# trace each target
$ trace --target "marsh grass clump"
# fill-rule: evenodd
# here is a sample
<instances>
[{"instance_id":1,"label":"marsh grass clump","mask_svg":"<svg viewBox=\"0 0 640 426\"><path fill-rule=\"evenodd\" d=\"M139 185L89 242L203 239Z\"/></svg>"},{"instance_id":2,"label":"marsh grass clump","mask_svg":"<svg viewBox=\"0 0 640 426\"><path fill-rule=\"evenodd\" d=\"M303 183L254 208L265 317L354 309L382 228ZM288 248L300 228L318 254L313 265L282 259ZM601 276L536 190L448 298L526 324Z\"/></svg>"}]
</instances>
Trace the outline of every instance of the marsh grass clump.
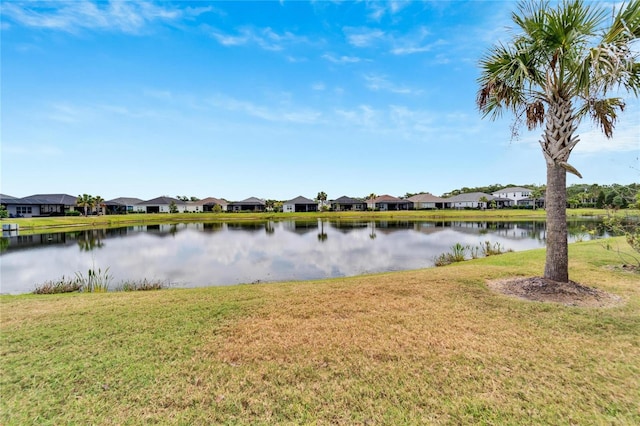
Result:
<instances>
[{"instance_id":1,"label":"marsh grass clump","mask_svg":"<svg viewBox=\"0 0 640 426\"><path fill-rule=\"evenodd\" d=\"M485 257L502 254L506 252L513 252L513 249L506 249L502 247L500 243L497 242L493 244L489 241L485 241L479 248L483 256Z\"/></svg>"},{"instance_id":2,"label":"marsh grass clump","mask_svg":"<svg viewBox=\"0 0 640 426\"><path fill-rule=\"evenodd\" d=\"M96 270L95 268L89 268L86 276L79 272L76 273L76 277L82 284L82 291L85 292L95 293L108 292L112 276L108 274L109 268L107 268L103 271L100 267Z\"/></svg>"},{"instance_id":3,"label":"marsh grass clump","mask_svg":"<svg viewBox=\"0 0 640 426\"><path fill-rule=\"evenodd\" d=\"M160 281L153 281L145 279L140 280L136 281L137 280L124 281L115 289L118 291L123 291L127 292L134 291L145 291L160 290L169 286L167 283Z\"/></svg>"},{"instance_id":4,"label":"marsh grass clump","mask_svg":"<svg viewBox=\"0 0 640 426\"><path fill-rule=\"evenodd\" d=\"M467 260L467 255L473 259L477 259L479 257L487 257L514 251L511 249L506 249L497 242L493 244L489 241L485 241L484 243L478 246L463 245L458 243L452 246L450 252L443 253L435 257L434 262L434 266L445 266L454 263L461 262Z\"/></svg>"},{"instance_id":5,"label":"marsh grass clump","mask_svg":"<svg viewBox=\"0 0 640 426\"><path fill-rule=\"evenodd\" d=\"M81 291L82 287L82 282L77 278L65 278L64 276L57 280L51 280L37 286L32 293L35 294L55 294L76 292Z\"/></svg>"}]
</instances>

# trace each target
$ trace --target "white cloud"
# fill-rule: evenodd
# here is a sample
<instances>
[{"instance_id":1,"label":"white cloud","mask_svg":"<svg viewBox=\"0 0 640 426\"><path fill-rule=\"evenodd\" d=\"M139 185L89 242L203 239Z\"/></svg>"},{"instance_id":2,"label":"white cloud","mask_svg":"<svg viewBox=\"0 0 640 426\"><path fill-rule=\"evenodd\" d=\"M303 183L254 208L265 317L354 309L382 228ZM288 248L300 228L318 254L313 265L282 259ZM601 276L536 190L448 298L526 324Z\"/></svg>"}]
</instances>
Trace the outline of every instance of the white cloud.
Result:
<instances>
[{"instance_id":1,"label":"white cloud","mask_svg":"<svg viewBox=\"0 0 640 426\"><path fill-rule=\"evenodd\" d=\"M322 117L322 113L316 110L301 108L288 108L258 105L252 102L237 99L223 95L218 95L209 101L210 105L229 111L234 111L243 113L250 116L273 122L283 122L303 124L311 124L318 123Z\"/></svg>"},{"instance_id":2,"label":"white cloud","mask_svg":"<svg viewBox=\"0 0 640 426\"><path fill-rule=\"evenodd\" d=\"M582 132L578 131L580 141L574 149L574 154L582 153L587 154L591 154L601 152L640 152L640 125L636 123L625 125L620 125L614 130L612 139L606 138L599 128L592 127L588 130Z\"/></svg>"},{"instance_id":3,"label":"white cloud","mask_svg":"<svg viewBox=\"0 0 640 426\"><path fill-rule=\"evenodd\" d=\"M387 14L393 16L401 10L410 4L411 2L407 1L397 0L392 0L387 2L371 1L367 1L367 7L369 11L368 18L372 20L379 21Z\"/></svg>"},{"instance_id":4,"label":"white cloud","mask_svg":"<svg viewBox=\"0 0 640 426\"><path fill-rule=\"evenodd\" d=\"M259 29L248 27L239 28L238 34L226 34L217 30L212 30L211 35L220 43L226 46L236 46L253 44L258 46L265 50L274 51L283 51L286 46L294 44L309 43L309 39L303 36L299 36L290 32L286 31L282 33L278 33L269 27Z\"/></svg>"},{"instance_id":5,"label":"white cloud","mask_svg":"<svg viewBox=\"0 0 640 426\"><path fill-rule=\"evenodd\" d=\"M385 32L378 29L362 28L348 27L343 28L348 43L356 47L368 47L373 45L380 41L385 39Z\"/></svg>"},{"instance_id":6,"label":"white cloud","mask_svg":"<svg viewBox=\"0 0 640 426\"><path fill-rule=\"evenodd\" d=\"M410 88L405 86L399 85L388 80L386 76L380 75L371 74L367 75L363 75L366 83L366 87L374 91L386 91L398 94L418 94L423 92L420 90L414 90Z\"/></svg>"},{"instance_id":7,"label":"white cloud","mask_svg":"<svg viewBox=\"0 0 640 426\"><path fill-rule=\"evenodd\" d=\"M91 29L113 31L119 31L127 33L138 33L148 24L158 21L169 22L192 16L196 16L212 9L210 8L192 8L182 9L163 7L147 1L133 2L114 1L104 2L83 1L70 2L15 2L2 4L2 12L5 18L27 27L42 28L69 32L73 33L83 29Z\"/></svg>"},{"instance_id":8,"label":"white cloud","mask_svg":"<svg viewBox=\"0 0 640 426\"><path fill-rule=\"evenodd\" d=\"M356 63L361 62L361 58L352 56L348 56L342 55L344 56L337 57L331 54L323 54L322 58L334 63L346 64L349 63Z\"/></svg>"},{"instance_id":9,"label":"white cloud","mask_svg":"<svg viewBox=\"0 0 640 426\"><path fill-rule=\"evenodd\" d=\"M326 90L326 87L324 83L322 82L317 82L312 84L311 89L317 91L322 91Z\"/></svg>"},{"instance_id":10,"label":"white cloud","mask_svg":"<svg viewBox=\"0 0 640 426\"><path fill-rule=\"evenodd\" d=\"M391 53L397 55L406 55L431 51L435 47L447 44L447 42L441 39L434 41L429 41L430 31L424 27L420 27L415 31L407 35L401 37L397 37L392 40L392 44Z\"/></svg>"}]
</instances>

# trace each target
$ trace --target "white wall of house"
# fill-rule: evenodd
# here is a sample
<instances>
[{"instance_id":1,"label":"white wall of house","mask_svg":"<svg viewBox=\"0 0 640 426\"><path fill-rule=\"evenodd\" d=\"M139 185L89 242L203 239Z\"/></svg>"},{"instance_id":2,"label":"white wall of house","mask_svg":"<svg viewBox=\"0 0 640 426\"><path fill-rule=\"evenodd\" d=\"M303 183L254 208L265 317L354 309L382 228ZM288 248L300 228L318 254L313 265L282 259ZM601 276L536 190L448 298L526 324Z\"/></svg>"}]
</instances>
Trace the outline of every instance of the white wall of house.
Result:
<instances>
[{"instance_id":1,"label":"white wall of house","mask_svg":"<svg viewBox=\"0 0 640 426\"><path fill-rule=\"evenodd\" d=\"M530 190L522 191L509 191L508 188L504 188L508 191L501 190L492 194L493 195L500 198L506 198L510 199L514 201L514 205L518 203L520 200L528 198L532 195Z\"/></svg>"},{"instance_id":2,"label":"white wall of house","mask_svg":"<svg viewBox=\"0 0 640 426\"><path fill-rule=\"evenodd\" d=\"M199 205L191 202L187 202L187 204L183 206L179 205L177 205L178 209L178 211L182 212L197 213L202 212L202 206ZM183 207L183 210L181 210L181 207Z\"/></svg>"},{"instance_id":3,"label":"white wall of house","mask_svg":"<svg viewBox=\"0 0 640 426\"><path fill-rule=\"evenodd\" d=\"M10 217L23 217L28 218L40 215L40 209L39 205L7 205L7 211Z\"/></svg>"},{"instance_id":4,"label":"white wall of house","mask_svg":"<svg viewBox=\"0 0 640 426\"><path fill-rule=\"evenodd\" d=\"M481 207L484 203L472 201L468 201L464 202L456 202L452 204L452 208L477 208Z\"/></svg>"},{"instance_id":5,"label":"white wall of house","mask_svg":"<svg viewBox=\"0 0 640 426\"><path fill-rule=\"evenodd\" d=\"M283 204L283 212L286 213L290 213L295 212L295 204Z\"/></svg>"}]
</instances>

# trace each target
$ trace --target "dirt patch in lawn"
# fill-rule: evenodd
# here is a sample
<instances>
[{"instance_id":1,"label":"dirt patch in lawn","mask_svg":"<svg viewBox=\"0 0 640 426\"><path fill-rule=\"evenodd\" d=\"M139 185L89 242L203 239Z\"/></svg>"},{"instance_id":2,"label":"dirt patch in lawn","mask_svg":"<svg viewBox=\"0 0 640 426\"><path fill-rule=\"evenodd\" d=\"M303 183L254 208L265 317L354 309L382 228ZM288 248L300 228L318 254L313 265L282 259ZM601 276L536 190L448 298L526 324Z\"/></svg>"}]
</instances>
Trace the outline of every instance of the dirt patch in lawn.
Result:
<instances>
[{"instance_id":1,"label":"dirt patch in lawn","mask_svg":"<svg viewBox=\"0 0 640 426\"><path fill-rule=\"evenodd\" d=\"M490 289L499 293L531 301L559 303L567 306L588 307L612 307L620 305L624 302L621 297L595 288L582 285L572 281L566 283L558 282L540 277L517 277L490 281L487 284Z\"/></svg>"}]
</instances>

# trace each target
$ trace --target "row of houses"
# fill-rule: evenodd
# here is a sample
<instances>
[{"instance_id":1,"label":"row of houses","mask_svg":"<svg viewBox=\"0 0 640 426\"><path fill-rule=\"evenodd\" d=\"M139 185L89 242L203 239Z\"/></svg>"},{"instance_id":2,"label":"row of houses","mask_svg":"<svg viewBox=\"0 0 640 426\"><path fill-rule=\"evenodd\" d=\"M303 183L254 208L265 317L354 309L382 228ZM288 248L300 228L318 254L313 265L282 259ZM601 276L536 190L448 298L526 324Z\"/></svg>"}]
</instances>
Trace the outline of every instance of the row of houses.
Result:
<instances>
[{"instance_id":1,"label":"row of houses","mask_svg":"<svg viewBox=\"0 0 640 426\"><path fill-rule=\"evenodd\" d=\"M388 195L383 195L368 199L355 198L343 196L333 200L319 201L300 196L284 202L281 210L286 213L301 212L314 212L326 208L336 211L364 211L368 210L391 211L434 209L468 209L503 208L517 206L530 207L543 205L543 199L531 199L531 190L520 187L510 187L492 194L478 192L462 194L446 198L438 197L428 193L419 194L408 198L400 198ZM97 211L108 214L143 213L168 213L172 211L183 213L190 212L194 213L219 211L236 212L248 211L261 212L269 209L265 200L255 197L251 197L242 201L232 202L212 197L196 201L185 201L175 198L163 196L148 200L129 197L121 197L106 201L97 206ZM73 211L84 211L77 204L77 198L66 194L39 194L21 198L0 194L0 204L6 208L10 217L60 216Z\"/></svg>"}]
</instances>

